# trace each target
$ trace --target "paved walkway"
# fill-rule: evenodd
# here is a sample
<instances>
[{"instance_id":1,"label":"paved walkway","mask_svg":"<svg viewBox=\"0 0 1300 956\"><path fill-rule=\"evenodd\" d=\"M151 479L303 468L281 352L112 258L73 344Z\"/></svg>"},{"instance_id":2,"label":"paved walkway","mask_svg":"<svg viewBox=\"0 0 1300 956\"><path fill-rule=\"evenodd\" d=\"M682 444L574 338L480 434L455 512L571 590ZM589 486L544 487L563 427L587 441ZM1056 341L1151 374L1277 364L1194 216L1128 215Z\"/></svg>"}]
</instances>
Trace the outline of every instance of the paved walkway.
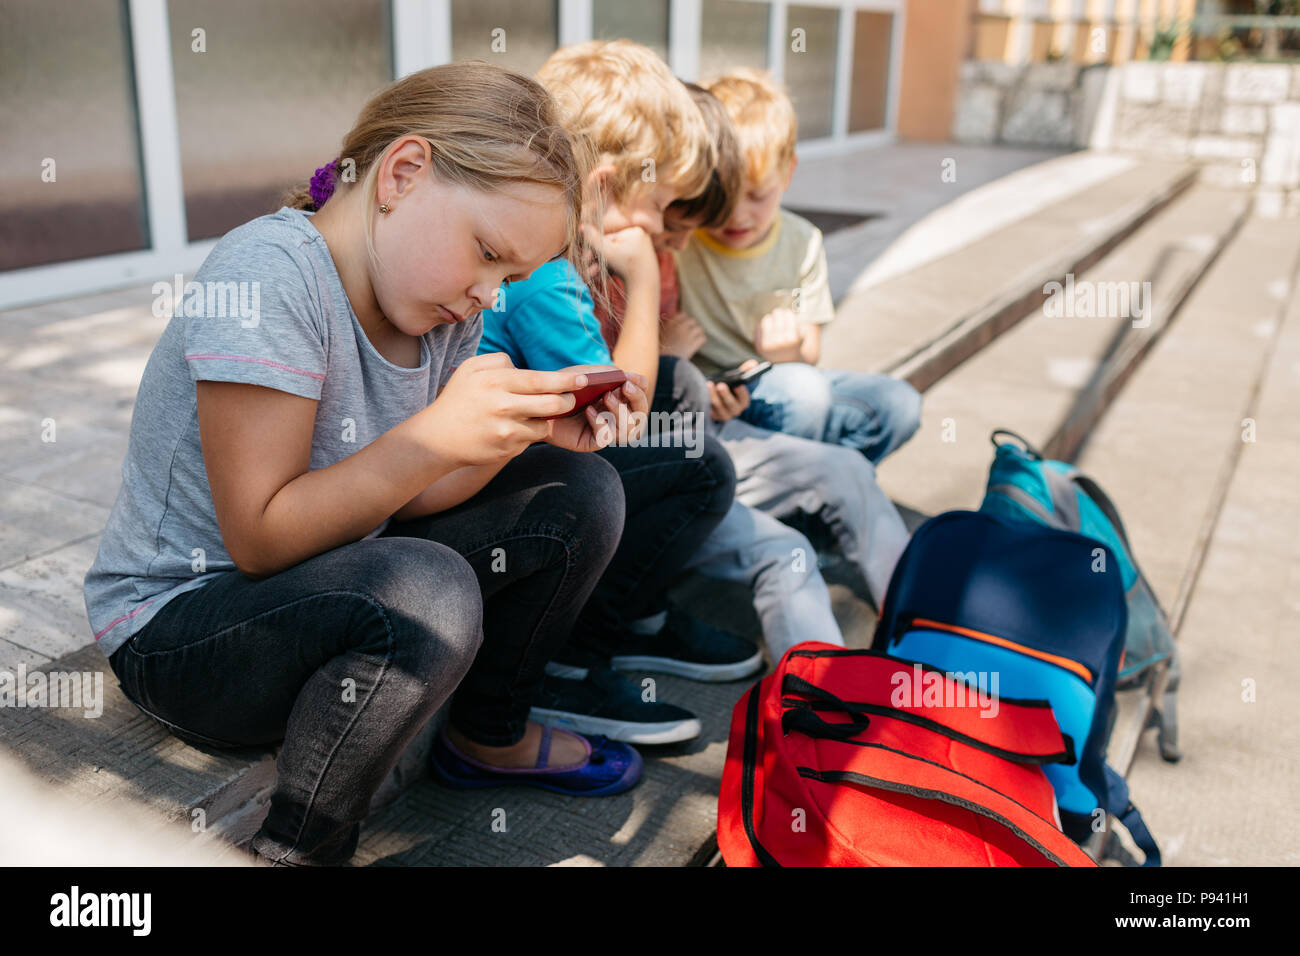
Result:
<instances>
[{"instance_id":1,"label":"paved walkway","mask_svg":"<svg viewBox=\"0 0 1300 956\"><path fill-rule=\"evenodd\" d=\"M1027 170L1061 155L1060 150L942 144L907 143L845 155L800 161L783 204L789 207L870 214L866 222L831 233L825 238L833 299L838 303L867 267L881 257L892 244L931 213L969 193L1023 169ZM1033 180L1016 189L1021 198L1007 206L1005 194L998 203L1012 210L1023 210L1086 187L1089 179L1073 172L1062 174L1058 171L1054 184ZM977 234L972 230L965 233L967 241ZM944 176L949 167L954 178Z\"/></svg>"}]
</instances>

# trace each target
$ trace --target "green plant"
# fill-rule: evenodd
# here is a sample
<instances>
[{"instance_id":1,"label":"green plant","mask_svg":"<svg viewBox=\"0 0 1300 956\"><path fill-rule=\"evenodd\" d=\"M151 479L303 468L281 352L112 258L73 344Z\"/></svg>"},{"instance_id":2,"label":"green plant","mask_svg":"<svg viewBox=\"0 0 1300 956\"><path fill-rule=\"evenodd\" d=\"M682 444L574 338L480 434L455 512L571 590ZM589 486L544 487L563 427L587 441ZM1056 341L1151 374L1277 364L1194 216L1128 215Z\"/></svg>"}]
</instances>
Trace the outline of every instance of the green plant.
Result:
<instances>
[{"instance_id":1,"label":"green plant","mask_svg":"<svg viewBox=\"0 0 1300 956\"><path fill-rule=\"evenodd\" d=\"M1235 37L1230 30L1223 30L1220 35L1216 52L1218 61L1230 61L1238 59L1242 55L1243 45L1240 40Z\"/></svg>"},{"instance_id":2,"label":"green plant","mask_svg":"<svg viewBox=\"0 0 1300 956\"><path fill-rule=\"evenodd\" d=\"M1170 26L1156 29L1153 36L1148 52L1148 59L1155 61L1165 61L1169 59L1175 46L1183 35L1189 31L1189 25L1175 23Z\"/></svg>"}]
</instances>

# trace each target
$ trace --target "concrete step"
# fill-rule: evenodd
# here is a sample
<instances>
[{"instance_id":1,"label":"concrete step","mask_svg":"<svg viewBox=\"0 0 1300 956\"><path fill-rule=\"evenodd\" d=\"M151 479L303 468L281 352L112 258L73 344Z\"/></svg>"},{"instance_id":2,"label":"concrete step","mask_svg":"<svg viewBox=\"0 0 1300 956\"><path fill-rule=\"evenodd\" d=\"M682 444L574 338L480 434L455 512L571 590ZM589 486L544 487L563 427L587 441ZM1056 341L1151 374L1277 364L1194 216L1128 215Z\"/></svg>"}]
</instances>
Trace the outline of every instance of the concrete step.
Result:
<instances>
[{"instance_id":1,"label":"concrete step","mask_svg":"<svg viewBox=\"0 0 1300 956\"><path fill-rule=\"evenodd\" d=\"M205 866L251 866L256 864L225 841L202 829L198 821L169 821L147 807L128 800L86 802L83 794L70 793L32 774L21 759L0 747L0 831L0 867Z\"/></svg>"},{"instance_id":2,"label":"concrete step","mask_svg":"<svg viewBox=\"0 0 1300 956\"><path fill-rule=\"evenodd\" d=\"M1044 284L1086 270L1194 182L1196 167L1181 162L1140 162L1069 197L1039 209L956 250L864 290L850 293L839 306L836 321L827 329L824 355L835 356L837 366L857 370L886 372L904 378L923 391L1034 310L1044 300Z\"/></svg>"},{"instance_id":3,"label":"concrete step","mask_svg":"<svg viewBox=\"0 0 1300 956\"><path fill-rule=\"evenodd\" d=\"M1128 315L1056 315L1039 308L926 391L921 429L911 441L887 460L879 470L881 485L898 503L926 514L980 506L992 453L988 435L997 427L1010 428L1053 455L1067 457L1148 348L1164 332L1191 287L1223 247L1245 216L1247 205L1234 194L1198 186L1178 197L1088 270L1070 280L1062 291L1074 289L1076 301L1084 289L1104 290L1116 283L1150 282L1150 301L1142 300L1146 313L1140 320Z\"/></svg>"},{"instance_id":4,"label":"concrete step","mask_svg":"<svg viewBox=\"0 0 1300 956\"><path fill-rule=\"evenodd\" d=\"M1096 425L1079 454L1077 462L1104 483L1125 518L1127 530L1155 592L1177 623L1190 592L1189 562L1208 535L1205 524L1215 489L1234 450L1241 450L1242 419L1289 297L1294 296L1292 277L1300 247L1300 232L1293 221L1250 218L1188 299L1172 327Z\"/></svg>"},{"instance_id":5,"label":"concrete step","mask_svg":"<svg viewBox=\"0 0 1300 956\"><path fill-rule=\"evenodd\" d=\"M0 706L0 744L38 779L85 804L106 804L126 799L143 806L164 824L181 824L204 831L227 847L242 846L254 835L267 811L275 779L275 761L279 746L226 752L201 750L174 737L165 727L144 714L122 694L115 676L97 645L91 644L40 667L12 671L20 688L33 686L32 673L78 675L78 700L94 706ZM374 797L372 811L388 805L424 771L433 730L432 721L410 746ZM0 830L16 821L0 820Z\"/></svg>"},{"instance_id":6,"label":"concrete step","mask_svg":"<svg viewBox=\"0 0 1300 956\"><path fill-rule=\"evenodd\" d=\"M1178 696L1181 762L1161 761L1153 735L1143 733L1151 700L1141 693L1122 693L1109 760L1127 774L1134 797L1168 862L1180 865L1294 865L1299 861L1281 799L1295 787L1295 752L1300 748L1291 701L1300 670L1289 643L1300 621L1300 560L1295 529L1300 527L1300 498L1276 480L1300 468L1300 435L1295 416L1300 400L1300 235L1292 222L1251 218L1191 295L1175 322L1092 431L1079 454L1079 465L1102 481L1124 517L1131 542L1178 635L1182 673Z\"/></svg>"}]
</instances>

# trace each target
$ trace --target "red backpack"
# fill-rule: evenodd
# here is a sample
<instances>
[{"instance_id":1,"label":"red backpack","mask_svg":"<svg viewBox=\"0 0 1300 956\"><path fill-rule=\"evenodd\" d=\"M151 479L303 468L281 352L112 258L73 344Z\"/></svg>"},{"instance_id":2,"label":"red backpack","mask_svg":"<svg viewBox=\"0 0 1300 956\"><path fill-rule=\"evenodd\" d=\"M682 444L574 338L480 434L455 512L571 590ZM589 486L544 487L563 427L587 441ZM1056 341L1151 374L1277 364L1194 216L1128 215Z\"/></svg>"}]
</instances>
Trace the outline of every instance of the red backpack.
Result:
<instances>
[{"instance_id":1,"label":"red backpack","mask_svg":"<svg viewBox=\"0 0 1300 956\"><path fill-rule=\"evenodd\" d=\"M1060 731L1047 702L981 697L974 684L937 670L879 652L838 648L810 641L791 649L771 674L750 689L734 709L718 811L718 843L727 866L1096 865L1061 829L1053 789L1039 765L1075 760L1074 743Z\"/></svg>"}]
</instances>

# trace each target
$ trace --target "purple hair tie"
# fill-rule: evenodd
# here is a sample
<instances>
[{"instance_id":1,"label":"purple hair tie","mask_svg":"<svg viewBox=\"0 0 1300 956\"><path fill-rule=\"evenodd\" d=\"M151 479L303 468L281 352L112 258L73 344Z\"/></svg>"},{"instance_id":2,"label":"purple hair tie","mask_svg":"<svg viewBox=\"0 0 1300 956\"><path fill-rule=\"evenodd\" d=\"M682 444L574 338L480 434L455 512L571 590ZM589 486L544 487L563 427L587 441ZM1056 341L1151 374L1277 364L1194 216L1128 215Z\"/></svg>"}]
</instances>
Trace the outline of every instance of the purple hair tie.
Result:
<instances>
[{"instance_id":1,"label":"purple hair tie","mask_svg":"<svg viewBox=\"0 0 1300 956\"><path fill-rule=\"evenodd\" d=\"M337 158L328 164L317 169L310 182L310 193L317 211L321 208L334 192L336 180L336 175L339 159Z\"/></svg>"}]
</instances>

